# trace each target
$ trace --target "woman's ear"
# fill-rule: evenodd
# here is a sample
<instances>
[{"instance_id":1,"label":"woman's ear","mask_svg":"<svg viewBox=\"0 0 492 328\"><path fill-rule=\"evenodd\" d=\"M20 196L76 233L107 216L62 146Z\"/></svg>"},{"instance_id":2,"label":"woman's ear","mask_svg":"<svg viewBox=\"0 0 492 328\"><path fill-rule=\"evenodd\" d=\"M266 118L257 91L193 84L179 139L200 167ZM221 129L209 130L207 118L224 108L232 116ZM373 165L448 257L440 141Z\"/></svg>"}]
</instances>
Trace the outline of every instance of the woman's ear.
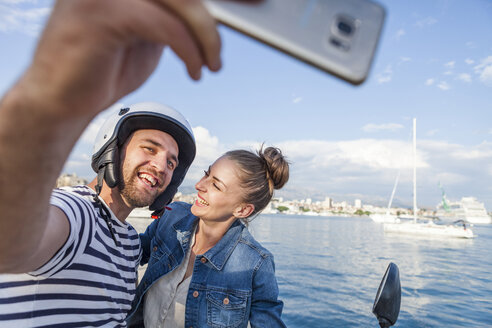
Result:
<instances>
[{"instance_id":1,"label":"woman's ear","mask_svg":"<svg viewBox=\"0 0 492 328\"><path fill-rule=\"evenodd\" d=\"M236 218L246 218L251 215L254 211L255 208L253 204L247 204L243 203L236 208L233 214Z\"/></svg>"}]
</instances>

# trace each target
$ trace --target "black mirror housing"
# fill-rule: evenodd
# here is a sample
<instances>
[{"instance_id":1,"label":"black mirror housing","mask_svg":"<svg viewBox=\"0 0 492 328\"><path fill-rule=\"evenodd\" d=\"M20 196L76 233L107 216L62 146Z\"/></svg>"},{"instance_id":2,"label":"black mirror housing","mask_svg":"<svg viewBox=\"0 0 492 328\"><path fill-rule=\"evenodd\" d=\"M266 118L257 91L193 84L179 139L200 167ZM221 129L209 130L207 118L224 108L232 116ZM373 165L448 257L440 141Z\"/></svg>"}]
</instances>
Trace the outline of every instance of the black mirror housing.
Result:
<instances>
[{"instance_id":1,"label":"black mirror housing","mask_svg":"<svg viewBox=\"0 0 492 328\"><path fill-rule=\"evenodd\" d=\"M378 320L381 328L389 327L395 324L399 315L401 300L401 287L399 274L399 270L396 264L390 262L377 292L372 311Z\"/></svg>"}]
</instances>

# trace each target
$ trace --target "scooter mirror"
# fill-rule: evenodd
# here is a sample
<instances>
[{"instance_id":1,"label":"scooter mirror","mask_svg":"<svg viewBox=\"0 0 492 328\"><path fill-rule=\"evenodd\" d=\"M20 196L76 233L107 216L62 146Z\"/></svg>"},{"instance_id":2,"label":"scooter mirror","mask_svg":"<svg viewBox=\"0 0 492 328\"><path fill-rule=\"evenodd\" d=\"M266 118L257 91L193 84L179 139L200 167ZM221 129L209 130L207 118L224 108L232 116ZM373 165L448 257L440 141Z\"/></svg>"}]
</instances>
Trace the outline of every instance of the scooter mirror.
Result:
<instances>
[{"instance_id":1,"label":"scooter mirror","mask_svg":"<svg viewBox=\"0 0 492 328\"><path fill-rule=\"evenodd\" d=\"M401 287L400 283L399 270L396 264L390 262L377 292L372 311L378 320L381 328L389 327L395 324L399 315L401 299Z\"/></svg>"}]
</instances>

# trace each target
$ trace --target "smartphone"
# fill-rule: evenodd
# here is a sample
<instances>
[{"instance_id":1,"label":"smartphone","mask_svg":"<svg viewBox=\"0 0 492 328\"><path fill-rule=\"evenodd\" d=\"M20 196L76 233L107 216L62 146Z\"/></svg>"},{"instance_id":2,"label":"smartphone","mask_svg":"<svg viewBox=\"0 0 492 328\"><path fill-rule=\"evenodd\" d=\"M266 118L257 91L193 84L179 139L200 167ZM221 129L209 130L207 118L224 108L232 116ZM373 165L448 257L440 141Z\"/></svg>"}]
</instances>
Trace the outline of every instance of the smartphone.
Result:
<instances>
[{"instance_id":1,"label":"smartphone","mask_svg":"<svg viewBox=\"0 0 492 328\"><path fill-rule=\"evenodd\" d=\"M381 5L369 0L204 0L205 5L214 17L221 23L239 32L255 39L355 85L359 85L367 78L380 36L385 18L385 10Z\"/></svg>"}]
</instances>

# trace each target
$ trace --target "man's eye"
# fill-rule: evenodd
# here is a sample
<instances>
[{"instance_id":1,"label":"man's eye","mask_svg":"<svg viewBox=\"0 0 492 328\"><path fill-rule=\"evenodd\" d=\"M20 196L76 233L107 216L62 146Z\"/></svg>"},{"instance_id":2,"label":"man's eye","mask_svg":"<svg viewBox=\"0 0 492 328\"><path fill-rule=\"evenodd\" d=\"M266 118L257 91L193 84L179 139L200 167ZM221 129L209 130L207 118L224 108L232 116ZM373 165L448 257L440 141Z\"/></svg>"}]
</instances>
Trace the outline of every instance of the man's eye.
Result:
<instances>
[{"instance_id":1,"label":"man's eye","mask_svg":"<svg viewBox=\"0 0 492 328\"><path fill-rule=\"evenodd\" d=\"M168 161L168 165L170 169L174 169L175 168L175 164L171 161Z\"/></svg>"}]
</instances>

